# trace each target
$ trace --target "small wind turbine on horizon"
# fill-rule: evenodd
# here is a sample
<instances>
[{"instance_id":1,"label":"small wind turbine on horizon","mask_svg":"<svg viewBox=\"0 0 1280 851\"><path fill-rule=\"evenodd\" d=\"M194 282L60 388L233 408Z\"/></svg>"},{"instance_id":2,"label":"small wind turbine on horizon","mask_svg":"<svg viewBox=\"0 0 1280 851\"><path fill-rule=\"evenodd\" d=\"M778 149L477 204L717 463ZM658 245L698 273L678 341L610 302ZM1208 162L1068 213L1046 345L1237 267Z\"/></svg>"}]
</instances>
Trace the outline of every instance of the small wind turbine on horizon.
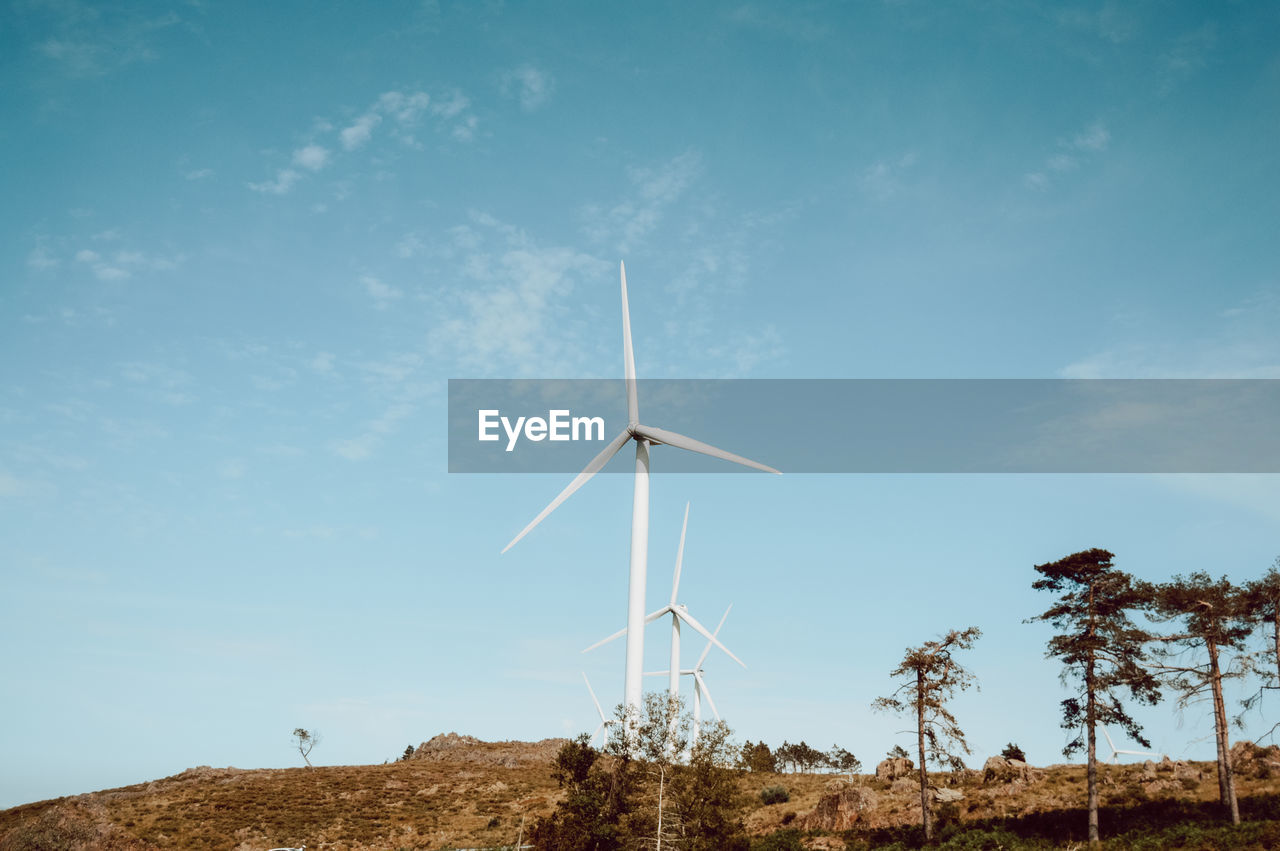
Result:
<instances>
[{"instance_id":1,"label":"small wind turbine on horizon","mask_svg":"<svg viewBox=\"0 0 1280 851\"><path fill-rule=\"evenodd\" d=\"M641 710L644 641L643 637L649 515L649 446L666 445L710 456L774 474L781 474L776 469L677 433L639 423L636 373L631 332L625 270L625 264L620 264L623 329L624 378L626 387L628 423L625 429L591 460L577 477L501 551L507 551L598 472L632 439L636 444L636 454L628 593L626 656L624 676L624 703L637 712Z\"/></svg>"},{"instance_id":2,"label":"small wind turbine on horizon","mask_svg":"<svg viewBox=\"0 0 1280 851\"><path fill-rule=\"evenodd\" d=\"M721 720L710 691L705 681L703 666L713 646L719 646L740 664L745 665L719 643L718 635L733 607L730 603L705 648L693 668L681 670L674 668L672 670L678 670L680 676L691 676L694 680L693 729L689 745L691 749L696 742L700 731L701 717L701 701L704 696L717 721ZM671 670L664 671L646 672L646 676L662 676L671 674Z\"/></svg>"},{"instance_id":3,"label":"small wind turbine on horizon","mask_svg":"<svg viewBox=\"0 0 1280 851\"><path fill-rule=\"evenodd\" d=\"M688 611L688 607L678 602L678 594L687 529L690 504L687 502L675 567L671 596L668 604L646 616L643 623L647 625L667 615L671 616L672 625L669 673L669 694L674 697L678 694L680 671L680 625L682 620L709 640L710 644L718 647L745 668L745 664L722 644L715 635L699 623ZM629 628L625 628L584 649L583 654L626 635Z\"/></svg>"},{"instance_id":4,"label":"small wind turbine on horizon","mask_svg":"<svg viewBox=\"0 0 1280 851\"><path fill-rule=\"evenodd\" d=\"M1163 754L1152 752L1143 752L1134 750L1122 749L1117 749L1105 726L1102 726L1102 730L1107 741L1112 751L1112 755L1111 760L1112 764L1118 764L1118 755L1122 754L1140 756L1145 756L1162 757Z\"/></svg>"},{"instance_id":5,"label":"small wind turbine on horizon","mask_svg":"<svg viewBox=\"0 0 1280 851\"><path fill-rule=\"evenodd\" d=\"M601 722L591 737L591 741L595 741L596 737L605 731L605 738L601 744L608 740L607 729L610 725L618 723L616 719L610 718L606 716L597 698L585 672L582 672L584 681L585 682L594 705L600 718Z\"/></svg>"}]
</instances>

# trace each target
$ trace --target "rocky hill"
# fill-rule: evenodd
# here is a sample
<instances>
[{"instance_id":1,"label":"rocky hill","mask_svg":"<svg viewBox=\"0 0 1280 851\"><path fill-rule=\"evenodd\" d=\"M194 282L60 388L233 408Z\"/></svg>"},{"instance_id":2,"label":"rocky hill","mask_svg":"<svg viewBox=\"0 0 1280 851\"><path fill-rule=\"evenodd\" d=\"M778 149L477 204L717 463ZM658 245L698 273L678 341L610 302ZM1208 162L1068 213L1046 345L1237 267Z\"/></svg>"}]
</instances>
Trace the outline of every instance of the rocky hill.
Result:
<instances>
[{"instance_id":1,"label":"rocky hill","mask_svg":"<svg viewBox=\"0 0 1280 851\"><path fill-rule=\"evenodd\" d=\"M525 825L550 812L562 794L550 774L550 764L564 739L492 743L450 733L421 744L408 760L382 765L251 770L201 767L148 783L31 804L0 812L0 851L47 849L154 851L160 849L257 851L283 846L352 850L485 848L513 844ZM755 837L791 829L808 848L843 849L851 836L874 846L905 831L919 819L919 790L908 763L881 766L876 775L743 774L738 778L744 823ZM1053 838L1083 824L1084 767L1076 764L1038 768L997 759L978 770L931 775L941 820L1042 837L1054 848ZM1216 820L1217 781L1213 763L1164 762L1101 767L1105 826L1114 830L1159 823L1171 817ZM1245 818L1280 819L1280 749L1235 745ZM784 786L790 800L764 805L759 792L765 786ZM1266 822L1274 827L1274 839L1280 842L1280 822Z\"/></svg>"}]
</instances>

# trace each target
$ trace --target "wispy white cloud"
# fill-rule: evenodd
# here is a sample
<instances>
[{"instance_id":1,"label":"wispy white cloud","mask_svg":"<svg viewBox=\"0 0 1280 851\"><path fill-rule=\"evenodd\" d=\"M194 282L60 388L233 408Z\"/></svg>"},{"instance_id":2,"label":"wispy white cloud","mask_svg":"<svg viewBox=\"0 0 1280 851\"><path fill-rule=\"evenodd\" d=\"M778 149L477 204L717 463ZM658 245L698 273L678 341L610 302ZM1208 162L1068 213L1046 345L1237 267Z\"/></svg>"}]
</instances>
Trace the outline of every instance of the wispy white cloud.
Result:
<instances>
[{"instance_id":1,"label":"wispy white cloud","mask_svg":"<svg viewBox=\"0 0 1280 851\"><path fill-rule=\"evenodd\" d=\"M1053 184L1055 177L1080 168L1090 157L1096 157L1107 150L1112 139L1110 131L1103 121L1095 121L1068 139L1059 141L1057 152L1049 155L1038 169L1024 173L1022 177L1023 184L1026 188L1038 191L1047 190Z\"/></svg>"},{"instance_id":2,"label":"wispy white cloud","mask_svg":"<svg viewBox=\"0 0 1280 851\"><path fill-rule=\"evenodd\" d=\"M1145 341L1128 341L1083 356L1059 370L1064 378L1280 378L1280 345L1273 330L1280 322L1280 289L1269 289L1245 299L1204 318L1202 328L1192 336L1183 331L1171 339L1156 338Z\"/></svg>"},{"instance_id":3,"label":"wispy white cloud","mask_svg":"<svg viewBox=\"0 0 1280 851\"><path fill-rule=\"evenodd\" d=\"M343 129L340 133L341 144L348 151L358 149L368 142L374 129L382 120L381 116L375 113L366 113L358 118L350 125Z\"/></svg>"},{"instance_id":4,"label":"wispy white cloud","mask_svg":"<svg viewBox=\"0 0 1280 851\"><path fill-rule=\"evenodd\" d=\"M895 158L880 160L870 166L859 175L859 184L863 191L881 200L887 199L897 194L902 188L902 180L905 172L915 165L917 158L912 151Z\"/></svg>"},{"instance_id":5,"label":"wispy white cloud","mask_svg":"<svg viewBox=\"0 0 1280 851\"><path fill-rule=\"evenodd\" d=\"M548 72L530 65L525 65L503 74L501 88L504 95L517 98L523 111L530 112L535 111L548 103L554 91L555 85L553 76Z\"/></svg>"},{"instance_id":6,"label":"wispy white cloud","mask_svg":"<svg viewBox=\"0 0 1280 851\"><path fill-rule=\"evenodd\" d=\"M391 302L400 299L403 294L400 290L385 283L372 275L363 275L359 280L364 289L373 300L377 309L385 309Z\"/></svg>"},{"instance_id":7,"label":"wispy white cloud","mask_svg":"<svg viewBox=\"0 0 1280 851\"><path fill-rule=\"evenodd\" d=\"M187 181L197 181L207 179L214 175L214 170L209 168L202 168L186 171L183 176Z\"/></svg>"},{"instance_id":8,"label":"wispy white cloud","mask_svg":"<svg viewBox=\"0 0 1280 851\"><path fill-rule=\"evenodd\" d=\"M695 151L688 151L656 165L630 168L628 172L631 189L626 198L606 208L598 205L588 205L582 213L587 222L584 229L588 237L595 243L610 243L618 252L627 253L643 243L646 237L659 225L667 208L680 198L701 172L701 156Z\"/></svg>"},{"instance_id":9,"label":"wispy white cloud","mask_svg":"<svg viewBox=\"0 0 1280 851\"><path fill-rule=\"evenodd\" d=\"M474 214L471 225L455 228L452 232L457 273L465 281L451 293L448 315L432 332L432 351L480 374L533 375L579 375L590 365L574 328L557 320L580 279L601 279L616 273L616 266L568 247L543 245L521 230L483 214Z\"/></svg>"},{"instance_id":10,"label":"wispy white cloud","mask_svg":"<svg viewBox=\"0 0 1280 851\"><path fill-rule=\"evenodd\" d=\"M318 171L322 169L328 164L330 155L327 149L319 145L311 144L296 150L293 155L293 164L311 171Z\"/></svg>"},{"instance_id":11,"label":"wispy white cloud","mask_svg":"<svg viewBox=\"0 0 1280 851\"><path fill-rule=\"evenodd\" d=\"M77 262L89 266L97 278L104 280L120 280L132 277L135 273L149 271L170 271L176 269L185 259L181 254L170 256L151 254L135 250L122 250L104 253L91 249L79 249L73 257Z\"/></svg>"},{"instance_id":12,"label":"wispy white cloud","mask_svg":"<svg viewBox=\"0 0 1280 851\"><path fill-rule=\"evenodd\" d=\"M282 195L289 192L301 177L300 173L291 168L284 168L277 171L275 179L256 183L251 181L247 186L254 191L266 194Z\"/></svg>"},{"instance_id":13,"label":"wispy white cloud","mask_svg":"<svg viewBox=\"0 0 1280 851\"><path fill-rule=\"evenodd\" d=\"M50 250L45 241L41 238L28 255L26 262L28 268L40 272L52 270L60 265L60 261Z\"/></svg>"},{"instance_id":14,"label":"wispy white cloud","mask_svg":"<svg viewBox=\"0 0 1280 851\"><path fill-rule=\"evenodd\" d=\"M150 61L157 57L156 35L182 22L179 14L171 11L151 16L129 7L111 7L72 0L59 0L59 2L19 4L15 11L27 15L32 26L44 32L35 38L36 52L67 76L80 78L102 76L138 62Z\"/></svg>"},{"instance_id":15,"label":"wispy white cloud","mask_svg":"<svg viewBox=\"0 0 1280 851\"><path fill-rule=\"evenodd\" d=\"M1216 27L1211 23L1207 23L1196 30L1186 33L1178 38L1160 58L1159 79L1159 90L1161 94L1168 94L1179 85L1199 73L1207 64L1208 56L1216 47L1218 40Z\"/></svg>"}]
</instances>

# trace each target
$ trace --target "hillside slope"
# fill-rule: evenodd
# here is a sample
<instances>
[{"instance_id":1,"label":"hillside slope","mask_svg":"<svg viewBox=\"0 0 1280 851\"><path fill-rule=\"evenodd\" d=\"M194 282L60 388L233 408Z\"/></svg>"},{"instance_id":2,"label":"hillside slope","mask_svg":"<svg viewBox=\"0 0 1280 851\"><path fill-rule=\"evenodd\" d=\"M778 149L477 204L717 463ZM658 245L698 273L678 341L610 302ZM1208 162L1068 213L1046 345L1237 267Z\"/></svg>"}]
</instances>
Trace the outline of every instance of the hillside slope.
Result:
<instances>
[{"instance_id":1,"label":"hillside slope","mask_svg":"<svg viewBox=\"0 0 1280 851\"><path fill-rule=\"evenodd\" d=\"M489 743L450 734L423 744L410 760L381 765L251 770L199 767L153 782L20 806L0 813L0 851L38 849L106 849L110 851L151 851L155 849L208 849L254 851L288 845L346 850L476 848L513 844L522 824L552 811L561 794L550 774L550 763L563 740ZM743 774L739 778L744 821L752 835L764 835L784 826L807 830L809 847L844 848L836 832L852 827L868 836L918 821L918 789L911 777ZM938 789L947 789L946 817L961 821L1003 820L1053 834L1052 824L1071 823L1084 799L1084 766L1067 765L986 774L980 771L936 775ZM1168 763L1103 767L1104 825L1142 817L1143 811L1211 812L1218 790L1213 763ZM1273 811L1280 792L1280 764L1270 751L1251 751L1242 743L1240 793L1248 812ZM758 792L771 784L787 787L789 802L763 806Z\"/></svg>"}]
</instances>

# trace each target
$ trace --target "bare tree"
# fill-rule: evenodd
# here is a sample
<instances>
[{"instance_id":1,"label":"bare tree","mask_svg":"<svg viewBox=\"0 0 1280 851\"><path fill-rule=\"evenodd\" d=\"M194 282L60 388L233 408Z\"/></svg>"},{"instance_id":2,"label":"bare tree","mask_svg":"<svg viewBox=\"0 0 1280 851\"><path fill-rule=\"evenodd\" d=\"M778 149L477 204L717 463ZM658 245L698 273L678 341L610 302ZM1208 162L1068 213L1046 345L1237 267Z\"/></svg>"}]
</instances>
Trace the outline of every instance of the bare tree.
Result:
<instances>
[{"instance_id":1,"label":"bare tree","mask_svg":"<svg viewBox=\"0 0 1280 851\"><path fill-rule=\"evenodd\" d=\"M1061 631L1049 640L1046 656L1063 661L1062 681L1077 680L1077 694L1063 701L1063 729L1075 734L1062 751L1066 757L1087 748L1088 835L1090 843L1100 843L1096 746L1096 725L1103 724L1119 725L1127 735L1146 747L1151 747L1138 722L1127 713L1119 697L1123 690L1139 703L1154 704L1160 699L1158 680L1146 667L1146 647L1152 636L1132 623L1128 613L1149 605L1151 588L1114 567L1111 552L1094 548L1034 568L1043 576L1031 587L1058 593L1057 603L1029 622L1044 621Z\"/></svg>"},{"instance_id":2,"label":"bare tree","mask_svg":"<svg viewBox=\"0 0 1280 851\"><path fill-rule=\"evenodd\" d=\"M1154 599L1156 616L1166 620L1179 620L1184 632L1162 638L1167 644L1159 651L1161 676L1178 692L1178 705L1184 707L1207 697L1211 699L1214 719L1220 799L1235 825L1240 822L1229 743L1228 723L1223 696L1223 682L1225 678L1242 676L1252 662L1245 643L1253 630L1244 593L1224 577L1216 581L1204 572L1195 572L1188 577L1176 576L1169 582L1157 587ZM1186 657L1204 651L1203 658ZM1229 654L1224 666L1223 653Z\"/></svg>"},{"instance_id":3,"label":"bare tree","mask_svg":"<svg viewBox=\"0 0 1280 851\"><path fill-rule=\"evenodd\" d=\"M303 728L296 728L293 732L293 741L302 756L308 767L312 767L309 758L309 754L313 749L321 740L319 731L309 731Z\"/></svg>"},{"instance_id":4,"label":"bare tree","mask_svg":"<svg viewBox=\"0 0 1280 851\"><path fill-rule=\"evenodd\" d=\"M878 698L873 704L873 709L901 714L909 713L915 716L919 762L919 778L923 829L926 841L932 839L926 759L932 759L936 764L958 770L964 767L960 754L971 753L961 729L946 705L956 692L965 690L976 683L976 677L953 659L955 651L970 649L981 633L976 626L961 630L952 630L939 640L927 642L918 648L908 648L902 661L890 675L906 679L890 696Z\"/></svg>"}]
</instances>

